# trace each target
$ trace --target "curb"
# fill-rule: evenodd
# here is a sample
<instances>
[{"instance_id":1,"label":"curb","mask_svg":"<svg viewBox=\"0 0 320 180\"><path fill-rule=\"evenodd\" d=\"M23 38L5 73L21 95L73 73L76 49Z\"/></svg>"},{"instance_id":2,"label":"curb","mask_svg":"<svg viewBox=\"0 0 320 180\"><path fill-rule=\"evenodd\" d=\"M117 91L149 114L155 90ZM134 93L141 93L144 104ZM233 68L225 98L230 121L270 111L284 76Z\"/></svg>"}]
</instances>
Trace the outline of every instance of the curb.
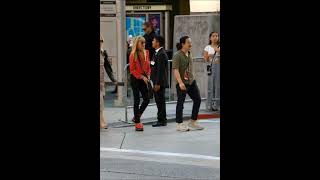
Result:
<instances>
[{"instance_id":1,"label":"curb","mask_svg":"<svg viewBox=\"0 0 320 180\"><path fill-rule=\"evenodd\" d=\"M198 117L199 121L201 119L209 119L216 118L220 118L220 114L199 114Z\"/></svg>"}]
</instances>

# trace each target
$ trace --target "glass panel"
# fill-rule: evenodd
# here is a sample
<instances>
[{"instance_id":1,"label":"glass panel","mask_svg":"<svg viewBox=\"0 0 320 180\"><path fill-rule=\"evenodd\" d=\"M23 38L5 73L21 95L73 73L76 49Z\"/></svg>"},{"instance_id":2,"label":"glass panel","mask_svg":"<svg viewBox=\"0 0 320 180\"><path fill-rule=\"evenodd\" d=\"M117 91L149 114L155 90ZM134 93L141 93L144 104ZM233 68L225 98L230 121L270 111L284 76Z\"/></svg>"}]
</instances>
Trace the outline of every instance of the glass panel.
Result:
<instances>
[{"instance_id":1,"label":"glass panel","mask_svg":"<svg viewBox=\"0 0 320 180\"><path fill-rule=\"evenodd\" d=\"M131 36L133 37L141 35L145 34L144 33L144 31L142 29L142 25L146 20L146 14L127 14L126 17L126 27L127 37Z\"/></svg>"},{"instance_id":2,"label":"glass panel","mask_svg":"<svg viewBox=\"0 0 320 180\"><path fill-rule=\"evenodd\" d=\"M161 15L159 14L149 14L148 17L148 21L152 23L156 34L159 35L160 35L161 23Z\"/></svg>"}]
</instances>

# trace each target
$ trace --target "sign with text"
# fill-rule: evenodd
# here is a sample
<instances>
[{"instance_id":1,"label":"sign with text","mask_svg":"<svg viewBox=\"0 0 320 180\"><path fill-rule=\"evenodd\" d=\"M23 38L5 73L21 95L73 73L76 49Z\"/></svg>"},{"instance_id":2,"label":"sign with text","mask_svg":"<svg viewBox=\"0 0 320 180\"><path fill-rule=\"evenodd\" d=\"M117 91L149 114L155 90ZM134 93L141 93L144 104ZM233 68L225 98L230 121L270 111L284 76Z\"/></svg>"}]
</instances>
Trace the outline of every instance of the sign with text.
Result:
<instances>
[{"instance_id":1,"label":"sign with text","mask_svg":"<svg viewBox=\"0 0 320 180\"><path fill-rule=\"evenodd\" d=\"M100 13L103 14L116 14L116 2L114 1L101 1L100 4Z\"/></svg>"},{"instance_id":2,"label":"sign with text","mask_svg":"<svg viewBox=\"0 0 320 180\"><path fill-rule=\"evenodd\" d=\"M127 5L126 7L126 11L165 11L172 10L172 6L170 5Z\"/></svg>"},{"instance_id":3,"label":"sign with text","mask_svg":"<svg viewBox=\"0 0 320 180\"><path fill-rule=\"evenodd\" d=\"M128 5L143 4L167 4L172 3L172 0L126 0L126 4Z\"/></svg>"}]
</instances>

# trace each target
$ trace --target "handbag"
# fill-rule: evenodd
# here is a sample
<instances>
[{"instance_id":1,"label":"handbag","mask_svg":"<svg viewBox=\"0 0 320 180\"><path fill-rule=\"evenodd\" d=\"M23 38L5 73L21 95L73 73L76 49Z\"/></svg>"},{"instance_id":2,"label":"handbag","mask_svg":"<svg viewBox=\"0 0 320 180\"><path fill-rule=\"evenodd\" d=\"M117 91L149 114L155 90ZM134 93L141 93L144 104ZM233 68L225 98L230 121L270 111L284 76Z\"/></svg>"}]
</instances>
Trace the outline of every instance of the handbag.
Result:
<instances>
[{"instance_id":1,"label":"handbag","mask_svg":"<svg viewBox=\"0 0 320 180\"><path fill-rule=\"evenodd\" d=\"M153 99L153 84L151 80L150 82L149 78L147 84L148 97L149 99ZM143 71L143 75L146 77L148 77L144 70L140 60L139 55L138 56L138 62L140 66Z\"/></svg>"},{"instance_id":2,"label":"handbag","mask_svg":"<svg viewBox=\"0 0 320 180\"><path fill-rule=\"evenodd\" d=\"M211 63L208 65L207 66L207 70L208 76L211 76L212 75L212 71L213 61L214 60L216 56L216 52L215 52L212 59ZM219 46L218 45L218 47L219 47Z\"/></svg>"},{"instance_id":3,"label":"handbag","mask_svg":"<svg viewBox=\"0 0 320 180\"><path fill-rule=\"evenodd\" d=\"M153 86L152 81L149 80L147 84L148 94L149 99L153 99Z\"/></svg>"},{"instance_id":4,"label":"handbag","mask_svg":"<svg viewBox=\"0 0 320 180\"><path fill-rule=\"evenodd\" d=\"M104 67L107 74L112 82L116 82L116 81L114 77L112 68L110 62L108 60L108 55L105 49L102 53L102 54L104 57Z\"/></svg>"}]
</instances>

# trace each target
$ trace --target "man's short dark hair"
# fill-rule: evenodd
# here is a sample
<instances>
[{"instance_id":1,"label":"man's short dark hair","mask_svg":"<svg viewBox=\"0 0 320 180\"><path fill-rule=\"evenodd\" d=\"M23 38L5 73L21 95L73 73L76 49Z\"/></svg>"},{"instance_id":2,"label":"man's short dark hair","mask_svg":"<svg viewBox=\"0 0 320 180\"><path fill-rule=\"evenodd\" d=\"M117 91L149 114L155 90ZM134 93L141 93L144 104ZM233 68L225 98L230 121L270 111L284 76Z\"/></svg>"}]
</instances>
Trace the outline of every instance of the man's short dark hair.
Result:
<instances>
[{"instance_id":1,"label":"man's short dark hair","mask_svg":"<svg viewBox=\"0 0 320 180\"><path fill-rule=\"evenodd\" d=\"M154 39L159 42L160 47L163 47L165 43L165 41L163 37L161 36L155 36Z\"/></svg>"},{"instance_id":2,"label":"man's short dark hair","mask_svg":"<svg viewBox=\"0 0 320 180\"><path fill-rule=\"evenodd\" d=\"M153 26L151 22L144 22L143 24L144 26L153 28Z\"/></svg>"}]
</instances>

